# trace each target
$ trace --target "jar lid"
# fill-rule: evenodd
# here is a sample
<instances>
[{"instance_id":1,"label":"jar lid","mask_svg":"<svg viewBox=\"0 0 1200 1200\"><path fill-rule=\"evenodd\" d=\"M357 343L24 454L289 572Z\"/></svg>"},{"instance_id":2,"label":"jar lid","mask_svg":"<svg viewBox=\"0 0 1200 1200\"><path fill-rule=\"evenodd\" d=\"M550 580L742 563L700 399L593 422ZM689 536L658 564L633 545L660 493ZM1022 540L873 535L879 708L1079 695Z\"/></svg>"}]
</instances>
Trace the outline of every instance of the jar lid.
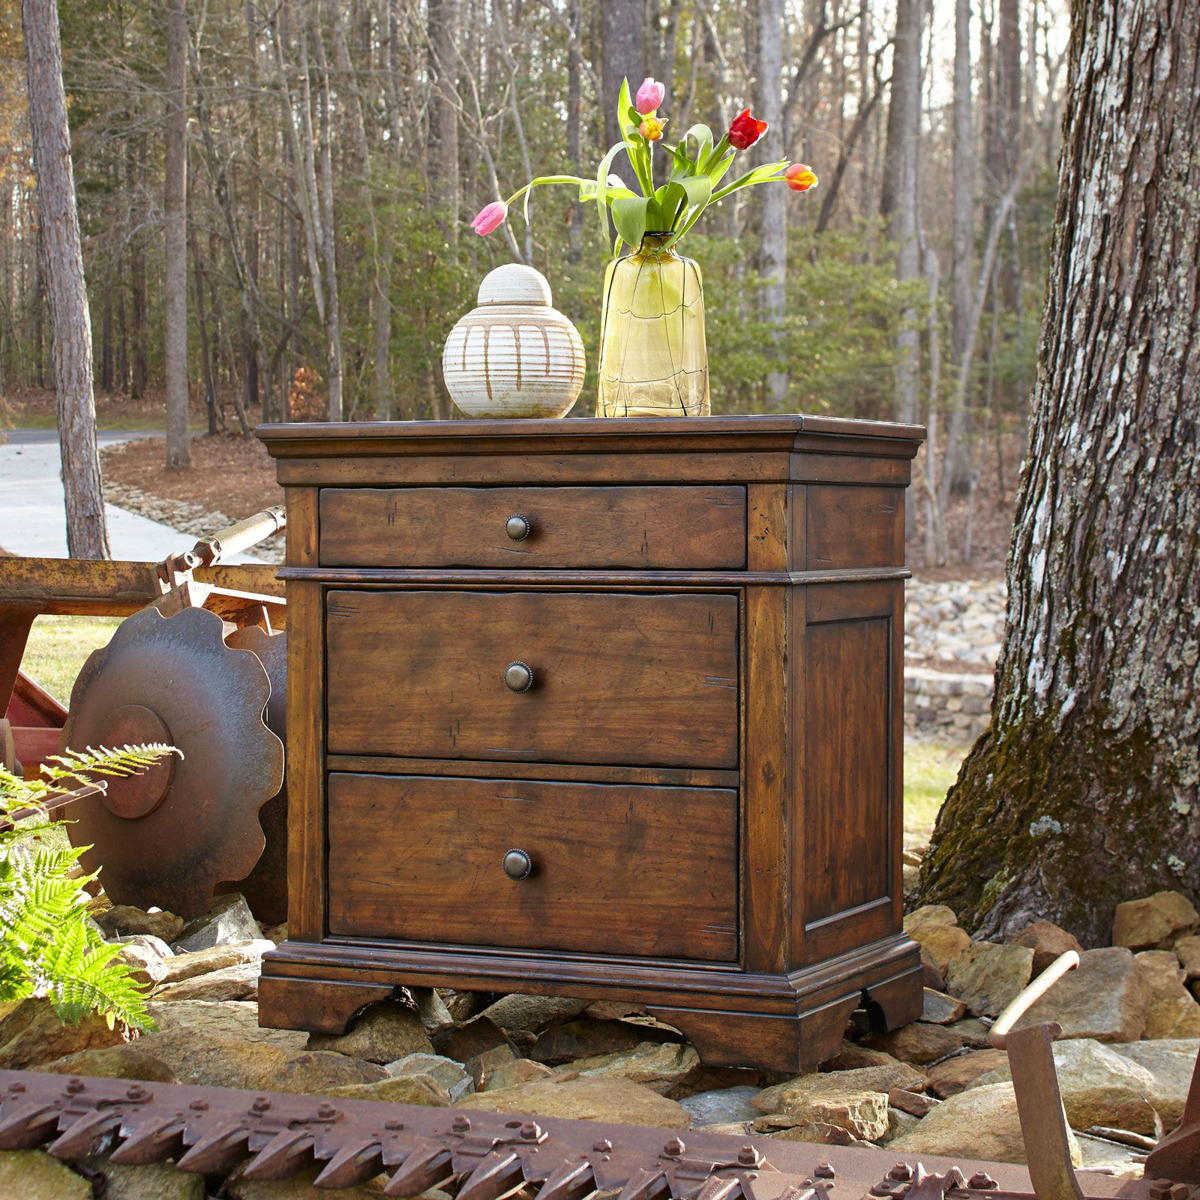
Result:
<instances>
[{"instance_id":1,"label":"jar lid","mask_svg":"<svg viewBox=\"0 0 1200 1200\"><path fill-rule=\"evenodd\" d=\"M483 280L478 288L477 301L478 305L495 304L517 304L552 305L551 289L545 277L537 270L524 264L508 263L494 269Z\"/></svg>"}]
</instances>

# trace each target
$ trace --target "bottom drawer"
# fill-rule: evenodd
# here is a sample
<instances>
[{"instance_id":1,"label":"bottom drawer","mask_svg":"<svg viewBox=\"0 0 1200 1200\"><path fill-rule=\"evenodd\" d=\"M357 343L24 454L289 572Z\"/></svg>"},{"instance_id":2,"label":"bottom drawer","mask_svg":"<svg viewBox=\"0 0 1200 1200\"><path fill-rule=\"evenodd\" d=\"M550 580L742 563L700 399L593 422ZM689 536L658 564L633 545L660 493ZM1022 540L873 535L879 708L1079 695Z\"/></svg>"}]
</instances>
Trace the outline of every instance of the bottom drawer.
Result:
<instances>
[{"instance_id":1,"label":"bottom drawer","mask_svg":"<svg viewBox=\"0 0 1200 1200\"><path fill-rule=\"evenodd\" d=\"M328 927L331 935L427 942L725 961L737 959L737 804L734 790L347 774L331 774L328 783ZM533 863L525 879L509 879L502 864L509 849L522 849Z\"/></svg>"}]
</instances>

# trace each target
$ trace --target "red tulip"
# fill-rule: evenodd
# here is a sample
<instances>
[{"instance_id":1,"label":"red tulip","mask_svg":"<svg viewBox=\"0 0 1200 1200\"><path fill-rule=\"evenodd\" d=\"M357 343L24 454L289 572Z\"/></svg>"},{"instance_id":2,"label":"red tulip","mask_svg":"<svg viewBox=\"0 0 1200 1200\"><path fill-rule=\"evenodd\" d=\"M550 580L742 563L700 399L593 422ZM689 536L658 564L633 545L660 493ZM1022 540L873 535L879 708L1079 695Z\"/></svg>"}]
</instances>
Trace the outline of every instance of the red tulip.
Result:
<instances>
[{"instance_id":1,"label":"red tulip","mask_svg":"<svg viewBox=\"0 0 1200 1200\"><path fill-rule=\"evenodd\" d=\"M489 234L501 225L506 218L508 210L507 205L501 201L495 201L484 207L473 220L471 224L476 233L482 236Z\"/></svg>"},{"instance_id":2,"label":"red tulip","mask_svg":"<svg viewBox=\"0 0 1200 1200\"><path fill-rule=\"evenodd\" d=\"M802 163L792 163L785 172L785 180L787 187L801 193L817 186L818 181L817 177L810 167Z\"/></svg>"},{"instance_id":3,"label":"red tulip","mask_svg":"<svg viewBox=\"0 0 1200 1200\"><path fill-rule=\"evenodd\" d=\"M767 122L758 120L751 115L749 107L732 121L728 134L728 139L731 145L739 151L747 149L755 143L769 127Z\"/></svg>"}]
</instances>

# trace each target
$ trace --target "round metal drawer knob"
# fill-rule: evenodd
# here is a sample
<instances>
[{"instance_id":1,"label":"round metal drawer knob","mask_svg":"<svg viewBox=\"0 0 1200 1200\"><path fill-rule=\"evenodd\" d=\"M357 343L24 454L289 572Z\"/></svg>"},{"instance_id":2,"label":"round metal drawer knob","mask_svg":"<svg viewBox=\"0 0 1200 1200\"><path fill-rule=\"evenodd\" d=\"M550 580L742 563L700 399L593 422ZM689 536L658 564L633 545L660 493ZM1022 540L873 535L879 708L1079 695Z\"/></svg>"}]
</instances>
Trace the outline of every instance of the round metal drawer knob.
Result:
<instances>
[{"instance_id":1,"label":"round metal drawer knob","mask_svg":"<svg viewBox=\"0 0 1200 1200\"><path fill-rule=\"evenodd\" d=\"M504 683L513 693L521 693L529 690L532 686L534 677L531 667L522 661L515 661L507 666L504 672Z\"/></svg>"},{"instance_id":2,"label":"round metal drawer knob","mask_svg":"<svg viewBox=\"0 0 1200 1200\"><path fill-rule=\"evenodd\" d=\"M523 850L514 848L507 851L503 859L503 870L508 877L515 881L523 880L531 874L533 866L531 856Z\"/></svg>"},{"instance_id":3,"label":"round metal drawer knob","mask_svg":"<svg viewBox=\"0 0 1200 1200\"><path fill-rule=\"evenodd\" d=\"M514 514L508 518L505 529L508 537L514 541L520 541L526 539L532 531L532 525L530 519L520 514Z\"/></svg>"}]
</instances>

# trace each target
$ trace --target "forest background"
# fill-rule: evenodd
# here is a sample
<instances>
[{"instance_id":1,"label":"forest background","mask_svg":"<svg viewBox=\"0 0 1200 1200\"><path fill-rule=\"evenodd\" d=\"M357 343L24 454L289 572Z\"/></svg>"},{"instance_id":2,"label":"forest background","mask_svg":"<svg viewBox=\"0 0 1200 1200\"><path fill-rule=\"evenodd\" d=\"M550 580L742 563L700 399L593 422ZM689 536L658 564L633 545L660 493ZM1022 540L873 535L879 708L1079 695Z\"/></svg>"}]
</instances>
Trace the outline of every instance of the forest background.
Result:
<instances>
[{"instance_id":1,"label":"forest background","mask_svg":"<svg viewBox=\"0 0 1200 1200\"><path fill-rule=\"evenodd\" d=\"M971 496L985 462L1002 495L1013 486L1033 380L1052 224L1068 19L1065 0L157 0L72 0L59 6L75 176L92 322L96 388L103 395L170 398L168 342L185 336L187 372L174 388L217 429L246 430L262 419L446 418L454 414L440 377L440 347L487 271L505 260L529 261L550 279L557 306L577 323L589 354L589 378L575 412L591 412L605 247L595 209L561 188L535 194L528 226L518 217L486 241L466 224L482 205L540 173L590 174L617 134L612 100L623 77L664 81L668 136L700 120L720 131L745 106L771 123L752 161L789 157L812 165L821 187L803 199L775 187L736 194L705 216L686 244L705 272L714 413L797 411L922 421L931 427L923 501L927 563L950 556L944 514L953 497ZM28 124L19 3L0 0L0 395L51 383L50 340ZM182 332L174 298L188 296Z\"/></svg>"}]
</instances>

